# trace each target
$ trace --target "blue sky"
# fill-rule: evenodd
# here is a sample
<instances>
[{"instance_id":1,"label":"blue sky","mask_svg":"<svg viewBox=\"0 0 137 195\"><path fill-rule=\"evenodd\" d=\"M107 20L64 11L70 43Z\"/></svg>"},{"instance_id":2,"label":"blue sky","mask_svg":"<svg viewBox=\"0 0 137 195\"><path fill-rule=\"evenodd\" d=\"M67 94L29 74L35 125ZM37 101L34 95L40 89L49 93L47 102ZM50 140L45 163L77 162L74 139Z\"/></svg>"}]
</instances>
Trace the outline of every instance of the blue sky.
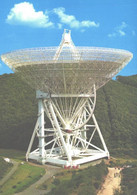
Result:
<instances>
[{"instance_id":1,"label":"blue sky","mask_svg":"<svg viewBox=\"0 0 137 195\"><path fill-rule=\"evenodd\" d=\"M134 56L132 60L119 74L125 76L137 74L137 0L68 0L32 0L28 1L18 0L5 0L1 2L0 11L0 54L19 49L37 47L58 46L61 40L62 34L65 28L72 30L72 40L76 46L88 46L103 47L123 49L128 50L133 53ZM9 73L13 72L0 60L0 74Z\"/></svg>"}]
</instances>

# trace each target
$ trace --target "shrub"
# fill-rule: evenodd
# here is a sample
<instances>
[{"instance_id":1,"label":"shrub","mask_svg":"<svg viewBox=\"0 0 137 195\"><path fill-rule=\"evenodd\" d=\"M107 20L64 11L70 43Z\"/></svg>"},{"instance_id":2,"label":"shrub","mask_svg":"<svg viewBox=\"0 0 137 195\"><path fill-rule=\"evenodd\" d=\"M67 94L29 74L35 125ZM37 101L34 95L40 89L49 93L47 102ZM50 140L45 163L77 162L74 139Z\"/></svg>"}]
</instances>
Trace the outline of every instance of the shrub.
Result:
<instances>
[{"instance_id":1,"label":"shrub","mask_svg":"<svg viewBox=\"0 0 137 195\"><path fill-rule=\"evenodd\" d=\"M52 183L55 185L59 185L60 184L60 180L56 178L55 178Z\"/></svg>"}]
</instances>

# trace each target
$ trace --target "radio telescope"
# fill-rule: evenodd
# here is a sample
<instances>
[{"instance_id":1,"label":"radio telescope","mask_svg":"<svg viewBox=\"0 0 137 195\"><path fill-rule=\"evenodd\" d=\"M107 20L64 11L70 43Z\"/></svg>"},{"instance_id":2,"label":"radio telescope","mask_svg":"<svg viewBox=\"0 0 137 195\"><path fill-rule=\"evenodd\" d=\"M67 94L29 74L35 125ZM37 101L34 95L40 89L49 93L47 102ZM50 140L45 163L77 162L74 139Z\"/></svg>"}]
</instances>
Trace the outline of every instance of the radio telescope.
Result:
<instances>
[{"instance_id":1,"label":"radio telescope","mask_svg":"<svg viewBox=\"0 0 137 195\"><path fill-rule=\"evenodd\" d=\"M38 118L30 142L26 155L26 160L35 160L43 164L48 163L69 167L77 166L81 164L106 157L109 157L109 152L106 145L96 119L94 114L94 110L96 102L96 90L103 86L123 68L132 58L132 53L124 50L92 47L75 47L74 43L72 42L70 30L65 30L59 47L52 47L36 48L19 50L4 54L1 57L3 61L17 74L29 84L33 88L36 90L36 97L38 100ZM39 142L38 147L32 152L32 147L35 137L37 137ZM46 116L50 121L52 127L46 127Z\"/></svg>"}]
</instances>

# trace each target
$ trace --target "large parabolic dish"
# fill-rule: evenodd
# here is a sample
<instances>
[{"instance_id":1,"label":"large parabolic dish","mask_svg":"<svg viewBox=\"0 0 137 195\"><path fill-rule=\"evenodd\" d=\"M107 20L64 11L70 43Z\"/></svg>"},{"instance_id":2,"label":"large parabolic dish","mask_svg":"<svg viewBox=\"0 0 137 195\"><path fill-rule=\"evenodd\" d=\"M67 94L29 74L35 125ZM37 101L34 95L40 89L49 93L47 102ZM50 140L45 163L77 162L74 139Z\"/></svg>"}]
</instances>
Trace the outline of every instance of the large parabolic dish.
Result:
<instances>
[{"instance_id":1,"label":"large parabolic dish","mask_svg":"<svg viewBox=\"0 0 137 195\"><path fill-rule=\"evenodd\" d=\"M35 160L43 164L46 163L51 163L63 166L72 167L77 166L84 163L103 158L109 158L109 152L106 145L94 114L94 110L96 102L96 91L118 73L132 58L132 53L124 50L89 47L75 47L71 39L71 34L69 30L65 30L59 47L54 47L36 48L19 50L4 54L1 57L4 62L17 74L33 88L37 91L36 96L38 100L38 118L30 142L26 155L26 159ZM33 151L31 151L35 136L37 136L39 141L38 148ZM49 128L44 120L47 120L45 113L51 123Z\"/></svg>"},{"instance_id":2,"label":"large parabolic dish","mask_svg":"<svg viewBox=\"0 0 137 195\"><path fill-rule=\"evenodd\" d=\"M128 51L124 50L103 48L91 47L75 47L70 37L67 42L68 36L65 41L62 41L59 47L48 47L27 49L19 50L7 53L1 56L2 60L15 72L19 74L31 87L44 92L55 94L92 94L91 88L95 83L96 89L101 87L119 72L132 58L132 53Z\"/></svg>"}]
</instances>

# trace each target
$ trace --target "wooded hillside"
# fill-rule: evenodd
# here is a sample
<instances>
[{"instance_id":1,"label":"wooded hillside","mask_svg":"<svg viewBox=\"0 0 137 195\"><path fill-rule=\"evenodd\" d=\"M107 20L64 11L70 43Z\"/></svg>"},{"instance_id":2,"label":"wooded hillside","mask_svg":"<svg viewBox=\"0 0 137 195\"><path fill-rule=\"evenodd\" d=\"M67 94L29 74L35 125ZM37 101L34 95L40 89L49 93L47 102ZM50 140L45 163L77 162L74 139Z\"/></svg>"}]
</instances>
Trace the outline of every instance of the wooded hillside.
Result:
<instances>
[{"instance_id":1,"label":"wooded hillside","mask_svg":"<svg viewBox=\"0 0 137 195\"><path fill-rule=\"evenodd\" d=\"M124 155L137 156L137 75L126 77L118 76L116 81L110 81L103 87L97 91L97 103L95 111L96 117L98 120L99 125L102 132L108 148L112 155ZM28 146L33 129L36 121L37 115L37 102L35 98L35 91L14 74L9 75L5 74L0 76L0 148L12 148L25 150Z\"/></svg>"}]
</instances>

